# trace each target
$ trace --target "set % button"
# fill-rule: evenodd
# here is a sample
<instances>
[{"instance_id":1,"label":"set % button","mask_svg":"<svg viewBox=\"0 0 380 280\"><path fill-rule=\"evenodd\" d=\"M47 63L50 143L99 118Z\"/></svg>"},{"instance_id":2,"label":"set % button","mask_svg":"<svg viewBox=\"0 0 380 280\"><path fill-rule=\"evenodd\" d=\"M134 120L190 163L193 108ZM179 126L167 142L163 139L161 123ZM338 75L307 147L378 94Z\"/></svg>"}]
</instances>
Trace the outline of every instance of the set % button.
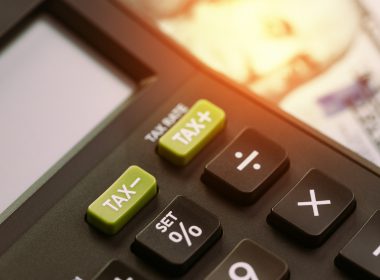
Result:
<instances>
[{"instance_id":1,"label":"set % button","mask_svg":"<svg viewBox=\"0 0 380 280\"><path fill-rule=\"evenodd\" d=\"M184 196L177 196L164 210L136 236L134 243L132 245L132 251L144 259L149 261L165 272L172 275L179 275L187 271L194 262L216 241L220 238L222 231L220 223L217 217L211 213Z\"/></svg>"},{"instance_id":2,"label":"set % button","mask_svg":"<svg viewBox=\"0 0 380 280\"><path fill-rule=\"evenodd\" d=\"M202 235L202 229L199 227L195 225L190 226L187 230L183 222L182 222L177 223L179 224L180 232L175 231L169 232L168 236L171 241L175 243L179 243L185 239L185 241L188 247L192 247L192 242L190 236L194 237L198 237ZM178 218L174 215L172 211L169 211L165 216L165 217L160 220L160 222L156 224L156 229L161 231L163 233L167 232L169 228L173 226L178 220Z\"/></svg>"}]
</instances>

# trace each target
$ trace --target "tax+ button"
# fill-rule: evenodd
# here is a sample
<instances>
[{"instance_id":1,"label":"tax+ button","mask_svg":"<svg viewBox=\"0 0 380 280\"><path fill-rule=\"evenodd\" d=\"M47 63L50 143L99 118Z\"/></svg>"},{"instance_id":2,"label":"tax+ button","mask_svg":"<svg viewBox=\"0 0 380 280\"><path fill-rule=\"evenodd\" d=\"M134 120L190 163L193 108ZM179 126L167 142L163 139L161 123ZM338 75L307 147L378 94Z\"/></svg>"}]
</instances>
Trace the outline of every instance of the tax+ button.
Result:
<instances>
[{"instance_id":1,"label":"tax+ button","mask_svg":"<svg viewBox=\"0 0 380 280\"><path fill-rule=\"evenodd\" d=\"M223 110L210 102L202 99L195 103L187 113L164 135L160 138L157 151L159 155L177 165L185 165L210 141L221 131L224 126L225 120L225 114Z\"/></svg>"}]
</instances>

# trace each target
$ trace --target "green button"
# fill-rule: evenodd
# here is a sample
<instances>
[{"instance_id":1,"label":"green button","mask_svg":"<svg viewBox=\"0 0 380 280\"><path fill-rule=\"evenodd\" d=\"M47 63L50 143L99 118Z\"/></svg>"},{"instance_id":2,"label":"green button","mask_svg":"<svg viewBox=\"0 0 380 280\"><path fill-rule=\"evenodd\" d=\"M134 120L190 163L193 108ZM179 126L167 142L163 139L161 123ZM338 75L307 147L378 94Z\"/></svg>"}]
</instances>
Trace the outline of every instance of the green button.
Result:
<instances>
[{"instance_id":1,"label":"green button","mask_svg":"<svg viewBox=\"0 0 380 280\"><path fill-rule=\"evenodd\" d=\"M107 234L114 234L120 230L136 213L156 195L157 189L156 179L138 166L131 166L100 196L87 208L87 221L92 225Z\"/></svg>"},{"instance_id":2,"label":"green button","mask_svg":"<svg viewBox=\"0 0 380 280\"><path fill-rule=\"evenodd\" d=\"M225 114L223 110L206 100L198 100L192 107L169 131L160 138L158 145L158 153L165 158L177 165L185 165L210 141L215 137L215 135L223 129L225 121Z\"/></svg>"}]
</instances>

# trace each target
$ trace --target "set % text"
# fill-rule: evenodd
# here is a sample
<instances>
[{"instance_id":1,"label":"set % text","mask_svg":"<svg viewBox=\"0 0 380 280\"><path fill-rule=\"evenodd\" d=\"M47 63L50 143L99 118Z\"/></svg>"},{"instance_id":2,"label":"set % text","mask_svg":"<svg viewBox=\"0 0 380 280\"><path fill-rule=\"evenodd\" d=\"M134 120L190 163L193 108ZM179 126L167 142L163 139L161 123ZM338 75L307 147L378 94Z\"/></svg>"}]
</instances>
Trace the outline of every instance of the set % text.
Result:
<instances>
[{"instance_id":1,"label":"set % text","mask_svg":"<svg viewBox=\"0 0 380 280\"><path fill-rule=\"evenodd\" d=\"M172 211L169 211L154 227L162 233L167 233L168 231L168 236L169 240L175 243L179 243L183 241L187 244L188 248L192 246L192 238L196 238L202 236L202 229L195 225L191 225L190 227L186 227L184 223L178 220L178 218L174 215ZM179 226L180 231L170 231L171 227L176 224L177 222Z\"/></svg>"}]
</instances>

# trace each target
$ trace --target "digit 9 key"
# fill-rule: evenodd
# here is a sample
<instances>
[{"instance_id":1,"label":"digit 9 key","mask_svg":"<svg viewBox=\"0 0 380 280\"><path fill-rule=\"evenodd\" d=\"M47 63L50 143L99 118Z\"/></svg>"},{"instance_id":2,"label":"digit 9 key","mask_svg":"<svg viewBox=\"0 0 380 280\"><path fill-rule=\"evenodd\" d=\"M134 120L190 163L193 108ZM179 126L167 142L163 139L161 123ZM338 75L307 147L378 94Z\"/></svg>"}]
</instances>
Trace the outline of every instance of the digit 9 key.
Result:
<instances>
[{"instance_id":1,"label":"digit 9 key","mask_svg":"<svg viewBox=\"0 0 380 280\"><path fill-rule=\"evenodd\" d=\"M222 228L220 222L217 217L184 196L177 196L160 214L139 233L138 233L132 246L132 251L139 256L150 262L158 268L169 274L176 275L180 275L187 271L196 260L214 243L222 236Z\"/></svg>"}]
</instances>

